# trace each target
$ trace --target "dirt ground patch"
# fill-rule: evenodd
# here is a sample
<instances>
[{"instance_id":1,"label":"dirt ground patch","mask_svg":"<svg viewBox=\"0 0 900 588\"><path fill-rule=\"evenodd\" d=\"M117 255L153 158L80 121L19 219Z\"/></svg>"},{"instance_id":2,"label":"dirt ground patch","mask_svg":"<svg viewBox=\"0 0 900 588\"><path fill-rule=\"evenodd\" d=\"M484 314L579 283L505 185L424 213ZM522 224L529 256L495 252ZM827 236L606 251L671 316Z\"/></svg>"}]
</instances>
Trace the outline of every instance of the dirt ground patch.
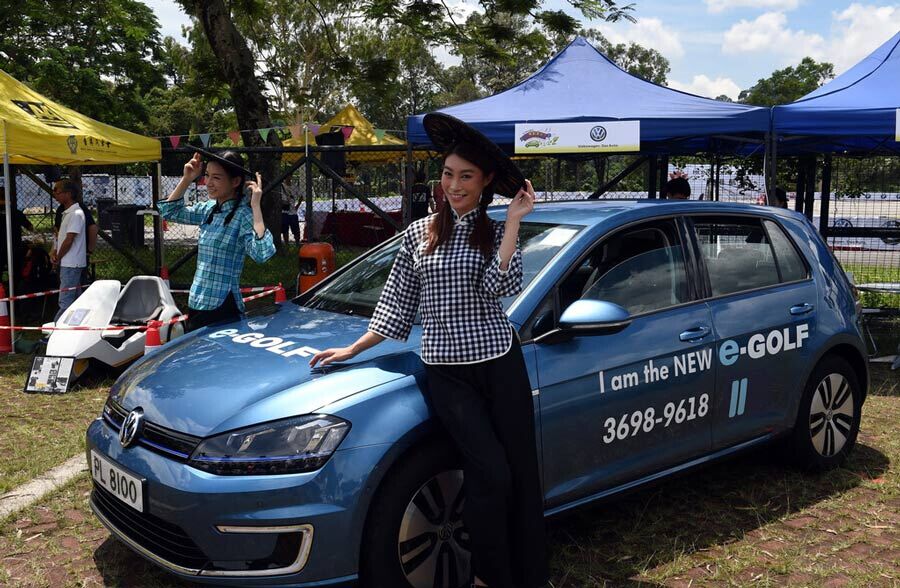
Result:
<instances>
[{"instance_id":1,"label":"dirt ground patch","mask_svg":"<svg viewBox=\"0 0 900 588\"><path fill-rule=\"evenodd\" d=\"M711 467L618 500L550 521L552 578L556 588L619 586L805 586L900 587L900 390L897 373L875 367L876 382L865 406L858 445L843 468L818 475L801 474L777 463L772 450L764 450ZM86 502L91 483L84 474L36 506L7 521L0 531L0 585L36 587L85 586L197 586L176 580L152 566L111 537L90 512Z\"/></svg>"}]
</instances>

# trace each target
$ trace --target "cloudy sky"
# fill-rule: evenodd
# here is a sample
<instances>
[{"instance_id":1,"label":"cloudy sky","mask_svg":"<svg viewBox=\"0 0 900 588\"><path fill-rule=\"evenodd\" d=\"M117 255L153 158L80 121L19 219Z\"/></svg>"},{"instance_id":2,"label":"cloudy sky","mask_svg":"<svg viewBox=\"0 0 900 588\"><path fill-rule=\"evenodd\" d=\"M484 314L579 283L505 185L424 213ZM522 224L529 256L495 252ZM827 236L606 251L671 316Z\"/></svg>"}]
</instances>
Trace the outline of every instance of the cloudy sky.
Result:
<instances>
[{"instance_id":1,"label":"cloudy sky","mask_svg":"<svg viewBox=\"0 0 900 588\"><path fill-rule=\"evenodd\" d=\"M881 1L871 3L834 0L620 0L619 4L634 3L637 23L584 23L600 30L611 40L617 42L633 41L660 51L671 63L669 86L713 98L723 93L735 99L742 88L746 89L775 70L796 64L805 56L833 63L838 74L844 71L900 30L900 3ZM145 0L155 11L161 23L163 34L180 37L181 26L189 21L175 3L167 0ZM478 5L474 0L453 0L449 3L463 14ZM546 8L563 9L579 17L564 0L545 0Z\"/></svg>"}]
</instances>

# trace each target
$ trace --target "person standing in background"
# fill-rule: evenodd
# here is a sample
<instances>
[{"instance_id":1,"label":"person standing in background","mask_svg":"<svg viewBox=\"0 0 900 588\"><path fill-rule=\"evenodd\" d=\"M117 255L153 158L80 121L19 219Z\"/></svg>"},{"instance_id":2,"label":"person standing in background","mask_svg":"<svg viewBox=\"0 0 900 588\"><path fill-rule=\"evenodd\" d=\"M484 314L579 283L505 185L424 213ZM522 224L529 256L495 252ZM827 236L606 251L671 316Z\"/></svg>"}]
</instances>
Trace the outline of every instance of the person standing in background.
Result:
<instances>
[{"instance_id":1,"label":"person standing in background","mask_svg":"<svg viewBox=\"0 0 900 588\"><path fill-rule=\"evenodd\" d=\"M70 179L64 179L54 183L53 196L63 209L60 225L50 257L52 263L59 266L60 287L59 300L59 309L54 320L58 321L66 310L77 298L81 292L81 275L87 264L87 247L85 215L78 203L78 184Z\"/></svg>"}]
</instances>

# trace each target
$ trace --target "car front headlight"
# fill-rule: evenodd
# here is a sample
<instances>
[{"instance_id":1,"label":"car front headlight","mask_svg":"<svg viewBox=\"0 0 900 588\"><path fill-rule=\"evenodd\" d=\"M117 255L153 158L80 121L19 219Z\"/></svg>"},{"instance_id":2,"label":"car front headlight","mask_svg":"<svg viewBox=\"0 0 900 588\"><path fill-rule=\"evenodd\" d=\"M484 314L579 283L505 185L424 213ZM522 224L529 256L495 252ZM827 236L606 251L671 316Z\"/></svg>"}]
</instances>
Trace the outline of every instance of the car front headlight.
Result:
<instances>
[{"instance_id":1,"label":"car front headlight","mask_svg":"<svg viewBox=\"0 0 900 588\"><path fill-rule=\"evenodd\" d=\"M322 467L338 447L350 429L350 423L337 417L326 415L306 415L258 425L218 435L202 441L190 456L189 465L208 472L220 475L260 475L296 473L313 471Z\"/></svg>"}]
</instances>

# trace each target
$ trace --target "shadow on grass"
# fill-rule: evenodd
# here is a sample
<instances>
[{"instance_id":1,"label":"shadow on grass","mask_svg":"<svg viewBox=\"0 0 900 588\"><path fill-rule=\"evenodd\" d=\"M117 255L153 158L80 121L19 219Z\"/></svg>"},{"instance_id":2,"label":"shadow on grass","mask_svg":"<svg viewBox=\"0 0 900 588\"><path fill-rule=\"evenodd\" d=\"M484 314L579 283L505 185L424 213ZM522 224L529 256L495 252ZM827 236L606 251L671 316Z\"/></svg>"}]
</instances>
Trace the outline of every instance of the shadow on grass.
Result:
<instances>
[{"instance_id":1,"label":"shadow on grass","mask_svg":"<svg viewBox=\"0 0 900 588\"><path fill-rule=\"evenodd\" d=\"M888 457L873 447L857 444L844 466L830 472L805 474L776 463L776 449L765 449L694 472L622 498L555 518L550 525L552 564L557 577L556 588L588 586L653 586L630 578L673 561L682 556L740 540L747 534L777 520L855 488L864 480L877 478L887 471L890 464Z\"/></svg>"},{"instance_id":2,"label":"shadow on grass","mask_svg":"<svg viewBox=\"0 0 900 588\"><path fill-rule=\"evenodd\" d=\"M143 588L160 588L165 587L180 588L197 587L203 584L183 580L162 570L135 553L114 537L110 536L94 551L93 558L98 572L103 576L104 586L139 586Z\"/></svg>"}]
</instances>

